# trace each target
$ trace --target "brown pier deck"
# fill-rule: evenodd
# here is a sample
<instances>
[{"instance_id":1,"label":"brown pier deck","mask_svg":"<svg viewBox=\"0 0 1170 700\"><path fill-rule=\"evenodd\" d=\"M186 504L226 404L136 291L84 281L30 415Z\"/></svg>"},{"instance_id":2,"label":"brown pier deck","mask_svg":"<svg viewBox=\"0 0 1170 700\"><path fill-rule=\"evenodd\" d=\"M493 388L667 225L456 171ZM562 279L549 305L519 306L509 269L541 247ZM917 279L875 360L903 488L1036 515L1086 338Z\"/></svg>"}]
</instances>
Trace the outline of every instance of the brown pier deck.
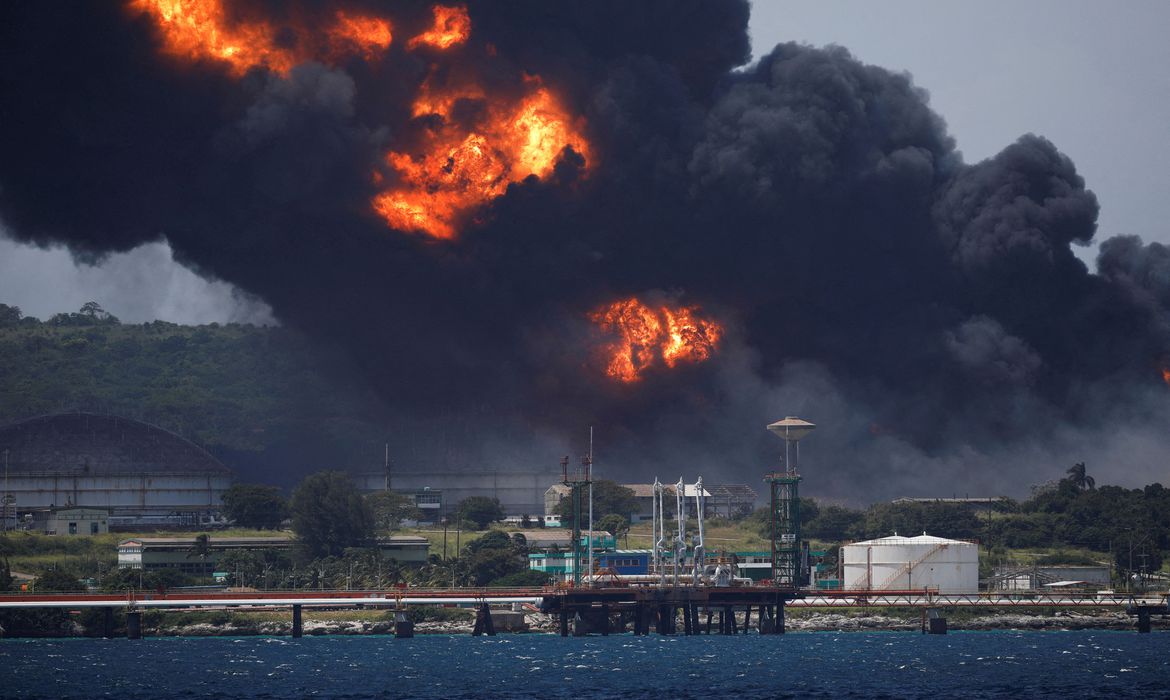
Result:
<instances>
[{"instance_id":1,"label":"brown pier deck","mask_svg":"<svg viewBox=\"0 0 1170 700\"><path fill-rule=\"evenodd\" d=\"M726 634L747 633L752 627L755 613L755 627L763 634L784 634L784 607L790 601L800 597L800 593L790 588L755 586L746 587L639 586L631 587L558 589L544 594L541 611L558 616L560 636L581 636L592 633L625 632L630 625L635 635L649 634L652 629L660 634ZM738 622L736 613L743 613L743 626Z\"/></svg>"}]
</instances>

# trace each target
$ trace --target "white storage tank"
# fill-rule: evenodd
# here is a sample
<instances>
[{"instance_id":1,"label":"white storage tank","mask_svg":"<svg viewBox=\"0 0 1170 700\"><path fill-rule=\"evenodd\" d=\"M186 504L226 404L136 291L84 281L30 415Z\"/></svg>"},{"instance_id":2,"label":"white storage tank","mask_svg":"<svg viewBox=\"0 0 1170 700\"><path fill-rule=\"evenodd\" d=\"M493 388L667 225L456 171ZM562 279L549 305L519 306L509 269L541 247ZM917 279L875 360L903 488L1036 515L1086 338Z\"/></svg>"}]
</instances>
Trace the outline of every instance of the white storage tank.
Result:
<instances>
[{"instance_id":1,"label":"white storage tank","mask_svg":"<svg viewBox=\"0 0 1170 700\"><path fill-rule=\"evenodd\" d=\"M931 589L943 594L959 594L976 593L978 589L978 545L971 542L929 536L925 534L914 537L893 536L848 544L841 548L843 567L843 587L847 590L874 590L878 591Z\"/></svg>"}]
</instances>

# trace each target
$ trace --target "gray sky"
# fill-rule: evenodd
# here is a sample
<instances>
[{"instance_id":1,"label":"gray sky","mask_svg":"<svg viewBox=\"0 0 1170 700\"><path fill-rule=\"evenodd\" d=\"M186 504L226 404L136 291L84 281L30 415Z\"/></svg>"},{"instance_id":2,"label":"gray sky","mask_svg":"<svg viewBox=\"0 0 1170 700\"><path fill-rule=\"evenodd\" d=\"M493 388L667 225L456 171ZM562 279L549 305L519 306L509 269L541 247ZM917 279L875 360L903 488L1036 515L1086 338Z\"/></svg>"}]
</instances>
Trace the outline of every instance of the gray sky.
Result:
<instances>
[{"instance_id":1,"label":"gray sky","mask_svg":"<svg viewBox=\"0 0 1170 700\"><path fill-rule=\"evenodd\" d=\"M1024 133L1033 132L1047 137L1073 159L1102 204L1098 240L1124 232L1170 244L1170 88L1170 3L1165 0L1128 0L1116 3L1082 0L989 0L962 2L950 0L756 0L750 27L757 58L781 41L794 40L819 46L834 43L848 47L861 61L912 74L916 83L930 92L932 105L946 120L968 163L990 157ZM46 251L4 241L0 229L0 302L19 305L27 314L43 317L79 308L85 301L96 300L124 320L136 322L157 318L182 323L271 321L270 309L224 283L201 278L173 262L166 243L151 244L129 254L113 256L99 267L76 266L62 249ZM1095 251L1086 249L1081 256L1090 261Z\"/></svg>"},{"instance_id":2,"label":"gray sky","mask_svg":"<svg viewBox=\"0 0 1170 700\"><path fill-rule=\"evenodd\" d=\"M188 324L233 322L263 324L274 324L271 309L262 302L221 281L204 279L173 261L170 247L164 241L141 246L128 253L111 255L99 267L75 263L68 251L62 248L44 249L21 245L0 236L0 302L20 307L25 315L46 319L57 312L76 311L87 301L96 301L124 322L143 322L159 319Z\"/></svg>"}]
</instances>

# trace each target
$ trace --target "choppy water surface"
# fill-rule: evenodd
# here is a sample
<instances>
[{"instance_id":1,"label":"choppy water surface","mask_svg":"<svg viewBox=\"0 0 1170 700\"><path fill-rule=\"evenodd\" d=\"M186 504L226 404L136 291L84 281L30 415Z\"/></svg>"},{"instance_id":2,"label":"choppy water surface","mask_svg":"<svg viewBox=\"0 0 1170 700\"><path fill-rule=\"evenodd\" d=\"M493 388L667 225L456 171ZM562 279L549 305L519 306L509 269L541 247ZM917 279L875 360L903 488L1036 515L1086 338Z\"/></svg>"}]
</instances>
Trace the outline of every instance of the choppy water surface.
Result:
<instances>
[{"instance_id":1,"label":"choppy water surface","mask_svg":"<svg viewBox=\"0 0 1170 700\"><path fill-rule=\"evenodd\" d=\"M0 697L66 699L107 697L128 700L143 698L621 698L644 697L686 698L871 697L1006 697L1170 697L1170 634L1121 632L982 632L929 636L907 633L799 633L776 637L645 637L619 636L563 639L552 635L521 635L490 638L423 636L403 641L391 637L229 638L149 638L142 640L0 640Z\"/></svg>"}]
</instances>

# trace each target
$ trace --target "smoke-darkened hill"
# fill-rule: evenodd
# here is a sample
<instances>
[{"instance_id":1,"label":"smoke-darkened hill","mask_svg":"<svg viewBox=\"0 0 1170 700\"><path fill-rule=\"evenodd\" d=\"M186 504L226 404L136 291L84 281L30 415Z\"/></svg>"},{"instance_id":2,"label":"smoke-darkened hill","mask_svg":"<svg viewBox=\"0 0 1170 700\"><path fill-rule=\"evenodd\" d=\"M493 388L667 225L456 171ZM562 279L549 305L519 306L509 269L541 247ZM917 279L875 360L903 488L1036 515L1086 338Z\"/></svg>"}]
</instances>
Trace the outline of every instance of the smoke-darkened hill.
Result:
<instances>
[{"instance_id":1,"label":"smoke-darkened hill","mask_svg":"<svg viewBox=\"0 0 1170 700\"><path fill-rule=\"evenodd\" d=\"M305 474L324 468L378 469L386 433L380 425L379 401L344 374L345 361L307 341L301 334L287 329L238 325L180 326L163 322L134 325L105 322L86 314L64 314L44 322L29 318L16 320L12 307L0 307L0 423L70 410L100 411L141 420L177 432L214 452L243 478L291 486Z\"/></svg>"},{"instance_id":2,"label":"smoke-darkened hill","mask_svg":"<svg viewBox=\"0 0 1170 700\"><path fill-rule=\"evenodd\" d=\"M155 0L75 3L69 9L17 1L0 8L0 90L6 96L0 140L0 218L21 241L62 242L90 257L165 237L181 260L264 298L284 324L343 354L385 407L386 424L432 457L453 451L499 462L549 460L593 424L609 464L644 476L684 471L729 481L754 481L778 453L762 424L795 412L821 425L806 451L821 494L844 498L961 491L1019 494L1051 466L1089 460L1115 483L1148 483L1166 466L1170 400L1170 324L1164 247L1127 239L1106 241L1096 274L1079 261L1071 248L1094 240L1099 203L1069 158L1043 136L1026 134L985 162L966 164L924 91L907 76L862 63L843 49L781 44L748 67L747 2L665 2L271 3L198 0L192 22Z\"/></svg>"}]
</instances>

